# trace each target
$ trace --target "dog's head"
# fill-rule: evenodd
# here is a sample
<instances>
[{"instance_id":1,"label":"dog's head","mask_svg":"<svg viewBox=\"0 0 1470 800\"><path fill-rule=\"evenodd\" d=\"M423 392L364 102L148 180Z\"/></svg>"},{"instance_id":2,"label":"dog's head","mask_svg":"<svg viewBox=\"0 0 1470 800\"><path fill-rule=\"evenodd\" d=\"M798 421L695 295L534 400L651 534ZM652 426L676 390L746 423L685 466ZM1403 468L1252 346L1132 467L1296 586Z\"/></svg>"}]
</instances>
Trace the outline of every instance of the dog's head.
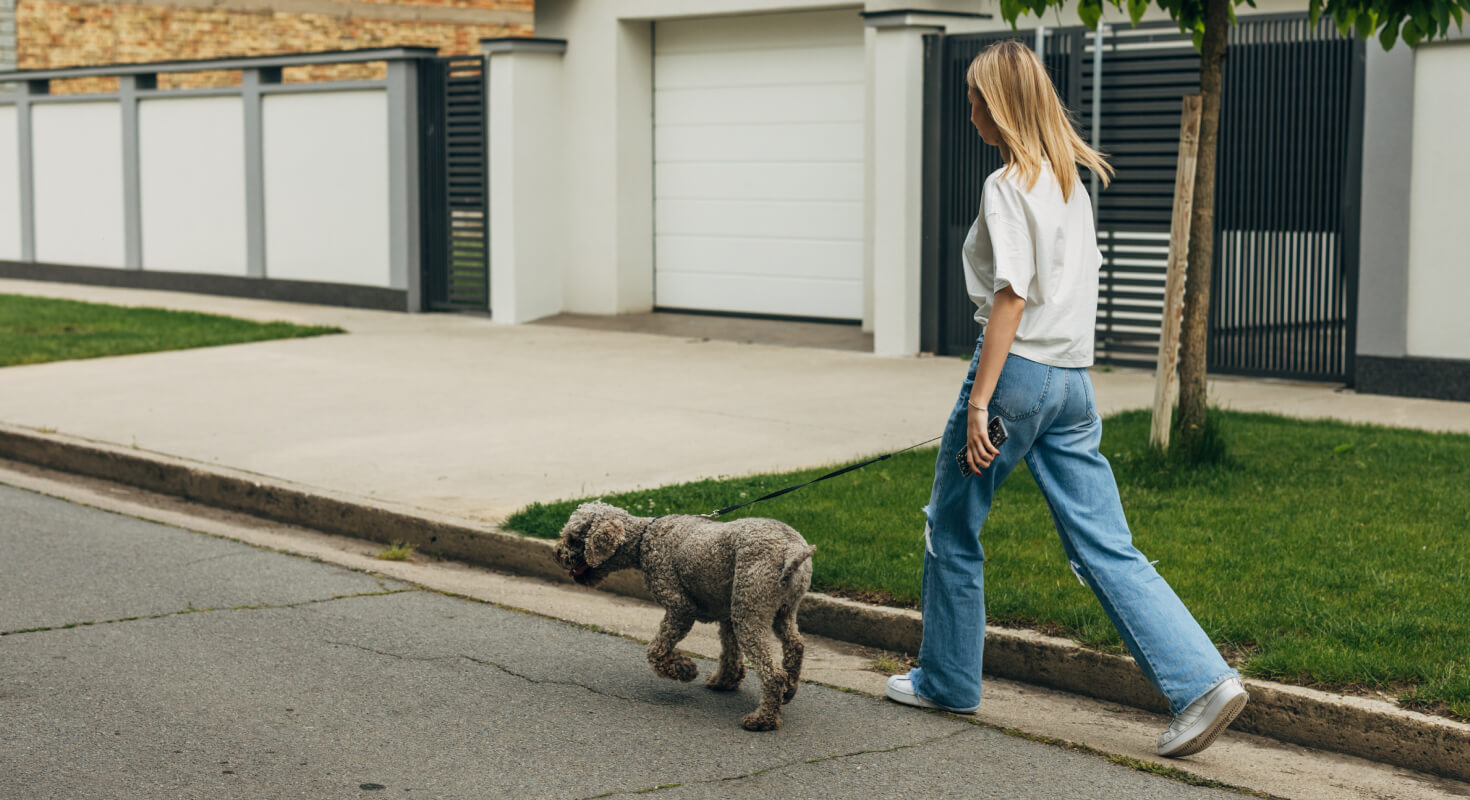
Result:
<instances>
[{"instance_id":1,"label":"dog's head","mask_svg":"<svg viewBox=\"0 0 1470 800\"><path fill-rule=\"evenodd\" d=\"M593 502L579 506L561 531L560 538L553 551L557 561L578 584L594 587L612 571L604 567L626 540L627 512L608 504Z\"/></svg>"}]
</instances>

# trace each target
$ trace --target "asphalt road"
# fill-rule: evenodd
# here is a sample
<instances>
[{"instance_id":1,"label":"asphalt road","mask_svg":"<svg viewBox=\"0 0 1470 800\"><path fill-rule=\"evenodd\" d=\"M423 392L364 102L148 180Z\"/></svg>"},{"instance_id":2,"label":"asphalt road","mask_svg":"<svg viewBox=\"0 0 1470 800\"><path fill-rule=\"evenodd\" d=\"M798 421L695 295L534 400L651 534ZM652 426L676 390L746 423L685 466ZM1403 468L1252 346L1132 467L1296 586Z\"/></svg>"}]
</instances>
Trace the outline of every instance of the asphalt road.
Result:
<instances>
[{"instance_id":1,"label":"asphalt road","mask_svg":"<svg viewBox=\"0 0 1470 800\"><path fill-rule=\"evenodd\" d=\"M411 585L0 486L0 798L585 798L646 792L660 798L1130 798L1237 797L1120 767L1098 758L867 697L806 683L787 710L782 730L757 734L741 730L738 719L757 704L754 675L738 693L724 694L659 678L646 667L642 644L546 618L418 589Z\"/></svg>"}]
</instances>

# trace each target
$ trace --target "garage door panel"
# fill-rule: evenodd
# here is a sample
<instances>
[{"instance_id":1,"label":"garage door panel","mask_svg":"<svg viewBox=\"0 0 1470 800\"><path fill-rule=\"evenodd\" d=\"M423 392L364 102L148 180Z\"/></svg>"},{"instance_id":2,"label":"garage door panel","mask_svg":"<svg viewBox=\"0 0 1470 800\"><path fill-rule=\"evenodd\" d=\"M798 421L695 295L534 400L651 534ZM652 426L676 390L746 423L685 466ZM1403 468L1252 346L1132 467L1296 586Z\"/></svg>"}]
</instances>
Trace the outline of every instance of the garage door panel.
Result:
<instances>
[{"instance_id":1,"label":"garage door panel","mask_svg":"<svg viewBox=\"0 0 1470 800\"><path fill-rule=\"evenodd\" d=\"M768 239L698 236L660 236L656 241L656 256L659 275L675 273L717 275L736 277L785 277L798 276L823 280L854 280L848 265L853 258L861 259L862 242L822 241L787 239Z\"/></svg>"},{"instance_id":2,"label":"garage door panel","mask_svg":"<svg viewBox=\"0 0 1470 800\"><path fill-rule=\"evenodd\" d=\"M743 86L787 86L796 82L815 84L837 84L863 80L865 65L862 50L844 42L835 46L807 47L796 50L774 50L762 48L722 51L719 57L713 57L707 52L668 55L660 58L660 70L655 75L654 89L658 90L675 89L704 89Z\"/></svg>"},{"instance_id":3,"label":"garage door panel","mask_svg":"<svg viewBox=\"0 0 1470 800\"><path fill-rule=\"evenodd\" d=\"M657 289L662 307L685 308L739 313L813 317L833 319L859 319L862 312L862 294L860 280L826 281L797 277L762 278L680 273L660 274Z\"/></svg>"},{"instance_id":4,"label":"garage door panel","mask_svg":"<svg viewBox=\"0 0 1470 800\"><path fill-rule=\"evenodd\" d=\"M655 303L661 307L848 319L862 317L865 77L864 27L855 9L664 21L654 25Z\"/></svg>"},{"instance_id":5,"label":"garage door panel","mask_svg":"<svg viewBox=\"0 0 1470 800\"><path fill-rule=\"evenodd\" d=\"M655 158L662 164L677 162L736 162L763 161L822 162L861 161L863 157L863 126L858 123L840 122L779 125L754 125L726 124L659 126L655 140Z\"/></svg>"},{"instance_id":6,"label":"garage door panel","mask_svg":"<svg viewBox=\"0 0 1470 800\"><path fill-rule=\"evenodd\" d=\"M851 83L810 86L748 87L658 90L654 94L657 125L684 124L745 123L863 122L864 86L860 79Z\"/></svg>"},{"instance_id":7,"label":"garage door panel","mask_svg":"<svg viewBox=\"0 0 1470 800\"><path fill-rule=\"evenodd\" d=\"M653 52L658 56L688 53L706 53L756 49L801 49L862 41L863 27L859 7L845 10L716 17L661 21L657 23Z\"/></svg>"},{"instance_id":8,"label":"garage door panel","mask_svg":"<svg viewBox=\"0 0 1470 800\"><path fill-rule=\"evenodd\" d=\"M720 200L686 200L662 203L656 207L658 235L747 237L762 238L861 241L863 216L862 203L849 201L819 202L790 202Z\"/></svg>"},{"instance_id":9,"label":"garage door panel","mask_svg":"<svg viewBox=\"0 0 1470 800\"><path fill-rule=\"evenodd\" d=\"M784 163L766 164L735 163L731 164L689 163L659 164L655 178L656 202L684 199L723 199L780 201L803 200L828 201L862 197L863 172L861 163L845 164Z\"/></svg>"}]
</instances>

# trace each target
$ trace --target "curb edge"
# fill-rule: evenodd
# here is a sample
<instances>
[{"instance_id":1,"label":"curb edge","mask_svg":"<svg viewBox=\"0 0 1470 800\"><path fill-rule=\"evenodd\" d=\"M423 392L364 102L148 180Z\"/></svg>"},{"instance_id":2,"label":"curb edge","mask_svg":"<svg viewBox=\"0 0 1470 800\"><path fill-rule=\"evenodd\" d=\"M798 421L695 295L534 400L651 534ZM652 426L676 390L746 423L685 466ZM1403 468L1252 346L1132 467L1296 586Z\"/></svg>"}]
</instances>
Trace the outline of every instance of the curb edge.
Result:
<instances>
[{"instance_id":1,"label":"curb edge","mask_svg":"<svg viewBox=\"0 0 1470 800\"><path fill-rule=\"evenodd\" d=\"M572 583L550 557L551 541L506 532L490 524L438 515L417 508L397 508L377 500L296 486L284 481L116 445L0 424L0 458L115 482L276 521L382 543L407 542L424 553L522 574ZM1470 725L1395 707L1390 703L1247 678L1251 700L1232 728L1282 741L1345 754L1454 779L1470 782ZM1069 640L1025 630L989 626L986 639L986 673L1165 714L1167 702L1144 678L1131 658L1093 651ZM869 605L819 593L808 593L800 609L801 630L860 645L916 654L922 637L922 621L917 611ZM621 595L652 599L639 576L625 571L611 576L600 588Z\"/></svg>"}]
</instances>

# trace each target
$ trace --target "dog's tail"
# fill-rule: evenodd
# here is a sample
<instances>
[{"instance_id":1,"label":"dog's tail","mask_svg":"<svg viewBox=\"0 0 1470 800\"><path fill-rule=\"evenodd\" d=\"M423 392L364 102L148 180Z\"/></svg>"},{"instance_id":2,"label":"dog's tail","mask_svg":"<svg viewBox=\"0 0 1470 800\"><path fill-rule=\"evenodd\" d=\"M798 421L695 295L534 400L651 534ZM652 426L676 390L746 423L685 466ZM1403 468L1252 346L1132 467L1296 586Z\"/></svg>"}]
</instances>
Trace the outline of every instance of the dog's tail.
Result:
<instances>
[{"instance_id":1,"label":"dog's tail","mask_svg":"<svg viewBox=\"0 0 1470 800\"><path fill-rule=\"evenodd\" d=\"M787 557L784 563L780 579L781 583L785 584L802 564L811 558L817 549L813 546L807 545L791 552Z\"/></svg>"}]
</instances>

